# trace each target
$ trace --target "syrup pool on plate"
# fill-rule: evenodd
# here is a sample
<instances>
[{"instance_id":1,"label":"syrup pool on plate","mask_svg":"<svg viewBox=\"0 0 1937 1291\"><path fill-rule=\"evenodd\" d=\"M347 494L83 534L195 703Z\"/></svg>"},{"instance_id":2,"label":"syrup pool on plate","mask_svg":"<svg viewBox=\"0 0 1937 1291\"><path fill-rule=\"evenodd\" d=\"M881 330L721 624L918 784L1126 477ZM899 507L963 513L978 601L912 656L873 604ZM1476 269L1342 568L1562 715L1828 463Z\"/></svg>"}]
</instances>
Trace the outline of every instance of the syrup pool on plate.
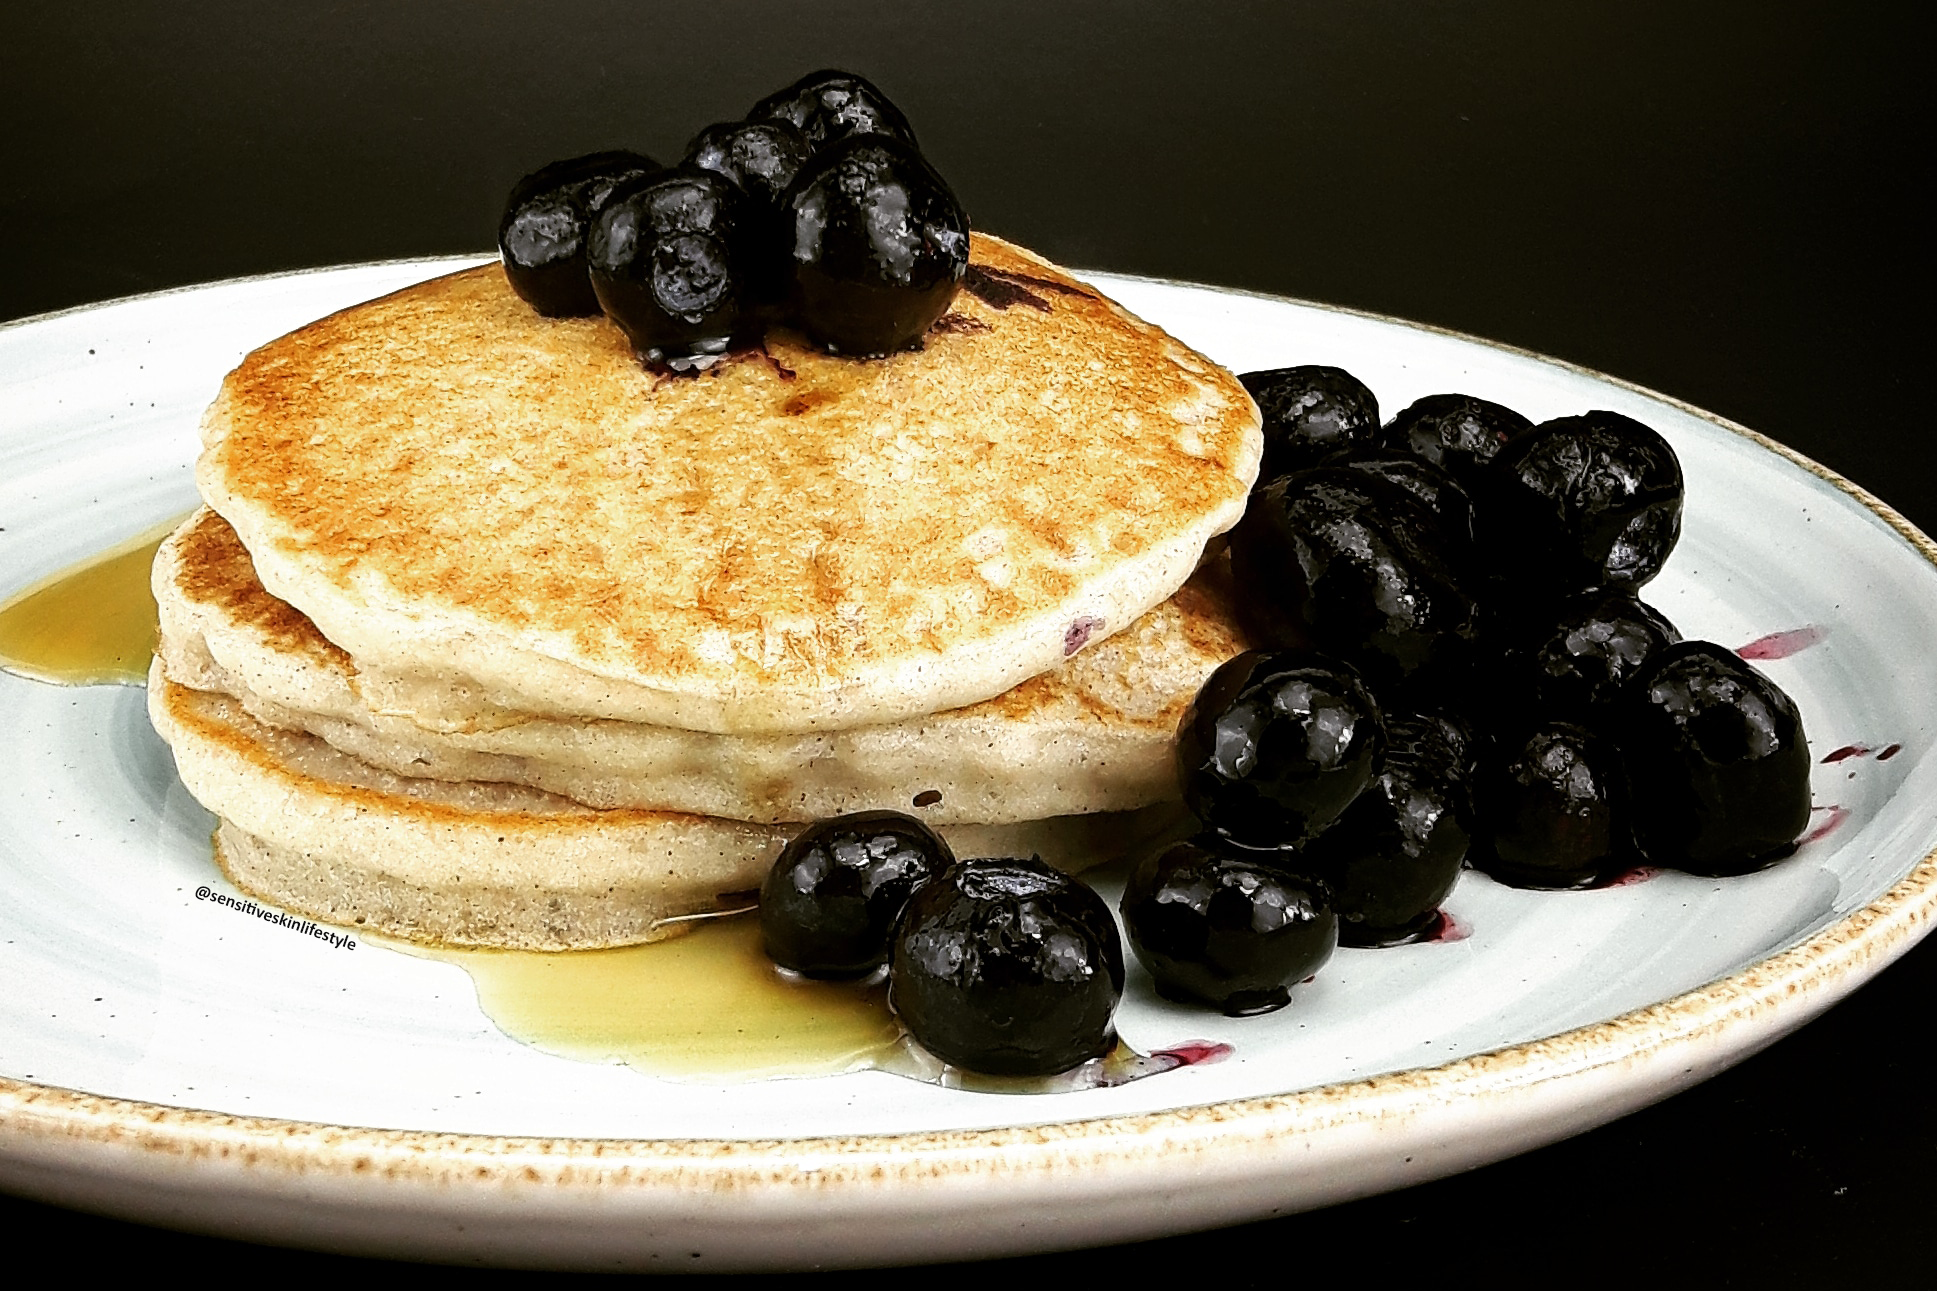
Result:
<instances>
[{"instance_id":1,"label":"syrup pool on plate","mask_svg":"<svg viewBox=\"0 0 1937 1291\"><path fill-rule=\"evenodd\" d=\"M885 986L811 981L782 973L763 953L758 919L743 916L696 920L684 934L646 945L552 953L427 947L385 942L405 952L455 964L472 977L481 1009L505 1034L542 1051L582 1061L621 1062L658 1077L735 1079L828 1074L890 1064L904 1033L887 1008Z\"/></svg>"},{"instance_id":2,"label":"syrup pool on plate","mask_svg":"<svg viewBox=\"0 0 1937 1291\"><path fill-rule=\"evenodd\" d=\"M454 964L472 977L481 1011L504 1033L543 1052L579 1061L623 1063L658 1078L735 1081L877 1069L943 1085L1001 1092L1045 1092L1110 1085L1224 1057L1228 1046L1195 1041L1145 1055L1119 1043L1114 1053L1057 1077L1022 1080L989 1078L945 1066L914 1047L887 1006L885 982L823 983L783 972L765 955L757 918L742 916L694 918L683 932L659 942L601 950L550 953L423 946L385 940L399 951ZM181 523L178 518L43 580L0 605L0 668L32 679L67 685L144 684L156 642L159 618L148 580L158 546Z\"/></svg>"},{"instance_id":3,"label":"syrup pool on plate","mask_svg":"<svg viewBox=\"0 0 1937 1291\"><path fill-rule=\"evenodd\" d=\"M0 668L29 678L70 685L119 684L144 684L158 631L156 606L149 588L150 571L159 545L181 522L177 520L142 534L36 584L0 604Z\"/></svg>"}]
</instances>

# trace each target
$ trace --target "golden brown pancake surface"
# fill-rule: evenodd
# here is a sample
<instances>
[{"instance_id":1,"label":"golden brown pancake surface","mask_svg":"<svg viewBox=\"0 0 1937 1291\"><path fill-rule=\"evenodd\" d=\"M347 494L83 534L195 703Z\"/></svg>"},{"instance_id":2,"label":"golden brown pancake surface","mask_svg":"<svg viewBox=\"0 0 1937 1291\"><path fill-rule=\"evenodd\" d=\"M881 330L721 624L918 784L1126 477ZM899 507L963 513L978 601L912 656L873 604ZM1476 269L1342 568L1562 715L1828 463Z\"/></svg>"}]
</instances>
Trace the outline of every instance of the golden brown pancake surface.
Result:
<instances>
[{"instance_id":1,"label":"golden brown pancake surface","mask_svg":"<svg viewBox=\"0 0 1937 1291\"><path fill-rule=\"evenodd\" d=\"M207 419L199 477L205 497L237 527L269 591L301 609L355 661L390 711L446 727L464 724L464 703L736 733L837 728L893 720L988 699L1132 621L1178 588L1207 539L1239 516L1260 454L1256 409L1231 375L1037 258L978 235L968 285L920 350L868 361L824 356L783 332L696 377L650 372L606 320L543 320L513 295L496 265L447 276L322 320L253 352L227 380Z\"/></svg>"}]
</instances>

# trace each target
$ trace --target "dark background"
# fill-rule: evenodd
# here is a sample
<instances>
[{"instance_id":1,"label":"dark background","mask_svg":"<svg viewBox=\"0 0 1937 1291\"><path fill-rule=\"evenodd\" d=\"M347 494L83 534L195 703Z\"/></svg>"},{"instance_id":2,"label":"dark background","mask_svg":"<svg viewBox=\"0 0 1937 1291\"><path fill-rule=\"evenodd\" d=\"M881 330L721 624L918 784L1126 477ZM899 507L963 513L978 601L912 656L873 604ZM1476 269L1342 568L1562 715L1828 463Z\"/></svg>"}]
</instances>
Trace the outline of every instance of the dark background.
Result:
<instances>
[{"instance_id":1,"label":"dark background","mask_svg":"<svg viewBox=\"0 0 1937 1291\"><path fill-rule=\"evenodd\" d=\"M0 46L0 319L203 280L307 266L489 248L510 181L552 158L626 145L672 160L696 129L823 64L863 71L899 102L977 224L1069 264L1285 293L1430 322L1562 357L1672 394L1774 436L1866 485L1926 530L1937 528L1937 459L1928 446L1930 91L1913 6L1850 3L1054 3L552 3L78 5L8 13ZM1937 1124L1924 1073L1937 946L1924 946L1805 1031L1686 1095L1566 1143L1450 1180L1305 1216L1134 1247L1018 1261L989 1272L1055 1278L1289 1282L1336 1255L1373 1277L1609 1280L1671 1272L1741 1285L1855 1278L1891 1284L1928 1278ZM117 1258L238 1273L265 1258L257 1248L142 1229L0 1197L0 1227L15 1249L114 1250ZM364 1262L314 1255L315 1271L360 1273Z\"/></svg>"}]
</instances>

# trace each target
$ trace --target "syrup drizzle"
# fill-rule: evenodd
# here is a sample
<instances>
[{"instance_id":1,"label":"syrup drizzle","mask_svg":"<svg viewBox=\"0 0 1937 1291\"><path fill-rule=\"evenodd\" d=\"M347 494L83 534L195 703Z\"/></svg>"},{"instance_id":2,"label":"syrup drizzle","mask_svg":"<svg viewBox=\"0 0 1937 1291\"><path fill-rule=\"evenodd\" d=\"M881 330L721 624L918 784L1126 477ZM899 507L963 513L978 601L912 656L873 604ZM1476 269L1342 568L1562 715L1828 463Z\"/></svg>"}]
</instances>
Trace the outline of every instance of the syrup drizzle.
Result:
<instances>
[{"instance_id":1,"label":"syrup drizzle","mask_svg":"<svg viewBox=\"0 0 1937 1291\"><path fill-rule=\"evenodd\" d=\"M1735 652L1743 660L1760 661L1785 659L1824 640L1829 633L1828 628L1814 624L1765 635L1738 647Z\"/></svg>"}]
</instances>

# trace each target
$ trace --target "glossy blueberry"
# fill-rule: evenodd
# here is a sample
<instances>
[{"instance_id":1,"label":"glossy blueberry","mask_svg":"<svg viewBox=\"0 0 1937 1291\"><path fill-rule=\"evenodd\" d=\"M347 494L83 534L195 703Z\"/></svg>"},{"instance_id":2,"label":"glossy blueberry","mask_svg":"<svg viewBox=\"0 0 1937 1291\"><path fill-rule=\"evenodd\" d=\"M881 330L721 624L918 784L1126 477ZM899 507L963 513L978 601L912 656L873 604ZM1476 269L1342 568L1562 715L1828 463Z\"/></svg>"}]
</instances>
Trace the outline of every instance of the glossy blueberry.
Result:
<instances>
[{"instance_id":1,"label":"glossy blueberry","mask_svg":"<svg viewBox=\"0 0 1937 1291\"><path fill-rule=\"evenodd\" d=\"M1381 694L1430 686L1465 667L1480 628L1479 608L1460 574L1434 540L1437 524L1405 491L1356 471L1328 466L1284 476L1253 492L1244 517L1231 533L1229 547L1246 623L1267 646L1309 645L1350 661Z\"/></svg>"},{"instance_id":2,"label":"glossy blueberry","mask_svg":"<svg viewBox=\"0 0 1937 1291\"><path fill-rule=\"evenodd\" d=\"M1208 829L1255 848L1295 847L1319 833L1343 812L1368 784L1384 750L1383 717L1371 693L1351 666L1309 651L1251 652L1238 655L1212 673L1182 717L1174 750L1184 801Z\"/></svg>"},{"instance_id":3,"label":"glossy blueberry","mask_svg":"<svg viewBox=\"0 0 1937 1291\"><path fill-rule=\"evenodd\" d=\"M684 163L723 175L758 205L778 210L787 191L812 151L802 131L784 120L719 123L705 128L689 143Z\"/></svg>"},{"instance_id":4,"label":"glossy blueberry","mask_svg":"<svg viewBox=\"0 0 1937 1291\"><path fill-rule=\"evenodd\" d=\"M961 860L919 888L908 902L894 936L889 975L890 1005L919 1044L946 1062L989 1075L1049 1076L1108 1053L1116 1043L1112 1017L1123 990L1124 962L1116 925L1104 900L1084 884L1032 858Z\"/></svg>"},{"instance_id":5,"label":"glossy blueberry","mask_svg":"<svg viewBox=\"0 0 1937 1291\"><path fill-rule=\"evenodd\" d=\"M714 172L683 168L623 186L612 194L590 232L587 248L591 279L602 309L624 330L636 350L649 359L678 366L695 356L723 354L742 325L743 277L735 257L741 196L730 182Z\"/></svg>"},{"instance_id":6,"label":"glossy blueberry","mask_svg":"<svg viewBox=\"0 0 1937 1291\"><path fill-rule=\"evenodd\" d=\"M800 129L811 147L818 149L856 134L891 135L913 147L917 144L907 118L877 87L859 75L827 68L810 74L758 102L748 114L749 121L783 120Z\"/></svg>"},{"instance_id":7,"label":"glossy blueberry","mask_svg":"<svg viewBox=\"0 0 1937 1291\"><path fill-rule=\"evenodd\" d=\"M1482 771L1477 798L1480 826L1471 855L1473 865L1503 883L1526 888L1561 889L1587 886L1631 867L1634 859L1626 786L1615 748L1601 736L1569 722L1543 722L1517 738L1503 739Z\"/></svg>"},{"instance_id":8,"label":"glossy blueberry","mask_svg":"<svg viewBox=\"0 0 1937 1291\"><path fill-rule=\"evenodd\" d=\"M1401 489L1423 508L1434 522L1434 528L1417 535L1424 541L1435 546L1451 568L1463 569L1472 561L1475 550L1475 515L1473 503L1466 490L1452 475L1423 458L1402 451L1364 446L1340 451L1327 458L1323 464L1360 472Z\"/></svg>"},{"instance_id":9,"label":"glossy blueberry","mask_svg":"<svg viewBox=\"0 0 1937 1291\"><path fill-rule=\"evenodd\" d=\"M1340 922L1340 943L1351 946L1392 946L1412 941L1435 924L1440 905L1452 891L1467 856L1476 827L1471 778L1465 762L1465 750L1456 743L1448 724L1436 716L1404 715L1387 720L1388 744L1383 766L1368 787L1335 824L1308 847L1302 862L1330 886Z\"/></svg>"},{"instance_id":10,"label":"glossy blueberry","mask_svg":"<svg viewBox=\"0 0 1937 1291\"><path fill-rule=\"evenodd\" d=\"M1620 728L1622 749L1635 796L1637 841L1651 863L1703 874L1734 874L1756 870L1791 853L1809 818L1811 760L1798 709L1788 695L1759 671L1723 647L1705 641L1686 641L1661 649L1629 690Z\"/></svg>"},{"instance_id":11,"label":"glossy blueberry","mask_svg":"<svg viewBox=\"0 0 1937 1291\"><path fill-rule=\"evenodd\" d=\"M1521 414L1496 403L1463 394L1436 394L1419 399L1396 415L1375 437L1381 448L1407 452L1444 469L1470 489L1475 488L1487 465L1508 442L1531 429L1533 424Z\"/></svg>"},{"instance_id":12,"label":"glossy blueberry","mask_svg":"<svg viewBox=\"0 0 1937 1291\"><path fill-rule=\"evenodd\" d=\"M498 243L506 275L514 291L541 314L550 317L591 316L601 311L587 274L586 243L589 228L617 186L663 169L650 158L634 152L608 151L556 162L520 179L511 192L498 230Z\"/></svg>"},{"instance_id":13,"label":"glossy blueberry","mask_svg":"<svg viewBox=\"0 0 1937 1291\"><path fill-rule=\"evenodd\" d=\"M800 174L789 194L792 318L812 339L836 354L874 356L914 346L946 310L968 265L969 235L967 216L941 176L910 146L889 136L861 135L823 149Z\"/></svg>"},{"instance_id":14,"label":"glossy blueberry","mask_svg":"<svg viewBox=\"0 0 1937 1291\"><path fill-rule=\"evenodd\" d=\"M1664 439L1648 426L1618 413L1598 411L1543 423L1506 444L1490 464L1480 499L1481 541L1496 572L1514 586L1553 596L1596 587L1638 588L1658 574L1680 536L1684 486L1678 458Z\"/></svg>"},{"instance_id":15,"label":"glossy blueberry","mask_svg":"<svg viewBox=\"0 0 1937 1291\"><path fill-rule=\"evenodd\" d=\"M792 839L771 868L761 888L760 915L766 953L778 965L813 977L840 978L866 975L886 962L894 923L912 892L955 859L946 843L922 821L896 812L874 811L843 816L811 823Z\"/></svg>"},{"instance_id":16,"label":"glossy blueberry","mask_svg":"<svg viewBox=\"0 0 1937 1291\"><path fill-rule=\"evenodd\" d=\"M734 184L746 199L741 213L742 233L738 252L744 262L750 291L761 303L778 303L786 288L788 234L785 195L812 152L804 134L789 121L775 120L715 124L700 132L689 145L684 161L687 165L720 174Z\"/></svg>"},{"instance_id":17,"label":"glossy blueberry","mask_svg":"<svg viewBox=\"0 0 1937 1291\"><path fill-rule=\"evenodd\" d=\"M1611 717L1629 682L1662 650L1682 638L1671 622L1626 590L1605 589L1576 594L1560 603L1544 621L1524 632L1508 651L1505 665L1512 675L1510 683L1523 688L1530 708L1551 717L1598 727Z\"/></svg>"},{"instance_id":18,"label":"glossy blueberry","mask_svg":"<svg viewBox=\"0 0 1937 1291\"><path fill-rule=\"evenodd\" d=\"M1287 473L1317 464L1328 455L1339 450L1368 444L1379 428L1377 399L1363 383L1342 369L1317 364L1245 373L1238 378L1259 406L1263 417L1263 458L1258 479L1261 485Z\"/></svg>"},{"instance_id":19,"label":"glossy blueberry","mask_svg":"<svg viewBox=\"0 0 1937 1291\"><path fill-rule=\"evenodd\" d=\"M1323 884L1260 861L1216 834L1204 834L1145 857L1130 874L1119 906L1134 954L1152 975L1159 995L1182 1002L1204 1004L1235 1017L1273 1011L1289 1002L1288 986L1315 973L1331 955L1338 941L1338 922Z\"/></svg>"}]
</instances>

